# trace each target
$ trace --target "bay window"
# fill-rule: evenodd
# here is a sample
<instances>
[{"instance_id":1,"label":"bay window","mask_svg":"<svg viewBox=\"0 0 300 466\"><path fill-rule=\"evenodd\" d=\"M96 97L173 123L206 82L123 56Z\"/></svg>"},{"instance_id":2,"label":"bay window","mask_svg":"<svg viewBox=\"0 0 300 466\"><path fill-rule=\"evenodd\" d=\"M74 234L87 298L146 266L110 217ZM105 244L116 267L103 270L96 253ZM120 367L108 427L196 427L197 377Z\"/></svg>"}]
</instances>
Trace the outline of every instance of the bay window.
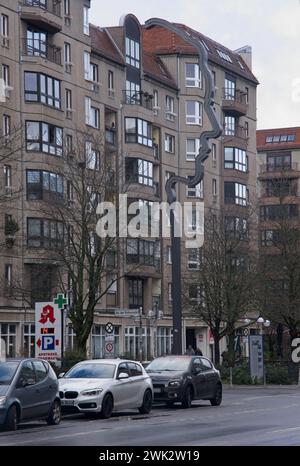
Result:
<instances>
[{"instance_id":1,"label":"bay window","mask_svg":"<svg viewBox=\"0 0 300 466\"><path fill-rule=\"evenodd\" d=\"M63 156L63 129L50 124L40 122L32 121L26 121L26 151L34 151L43 152L52 155L59 156Z\"/></svg>"}]
</instances>

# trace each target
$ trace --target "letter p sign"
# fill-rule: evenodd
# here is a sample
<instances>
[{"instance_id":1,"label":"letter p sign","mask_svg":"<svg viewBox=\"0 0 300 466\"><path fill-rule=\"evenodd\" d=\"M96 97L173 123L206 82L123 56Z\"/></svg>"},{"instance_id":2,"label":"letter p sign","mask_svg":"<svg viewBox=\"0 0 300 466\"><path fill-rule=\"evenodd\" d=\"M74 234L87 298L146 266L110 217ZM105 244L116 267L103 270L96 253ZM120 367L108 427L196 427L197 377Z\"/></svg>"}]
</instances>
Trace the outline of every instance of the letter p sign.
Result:
<instances>
[{"instance_id":1,"label":"letter p sign","mask_svg":"<svg viewBox=\"0 0 300 466\"><path fill-rule=\"evenodd\" d=\"M54 351L55 349L55 337L54 335L52 336L47 335L42 337L42 350L45 351Z\"/></svg>"}]
</instances>

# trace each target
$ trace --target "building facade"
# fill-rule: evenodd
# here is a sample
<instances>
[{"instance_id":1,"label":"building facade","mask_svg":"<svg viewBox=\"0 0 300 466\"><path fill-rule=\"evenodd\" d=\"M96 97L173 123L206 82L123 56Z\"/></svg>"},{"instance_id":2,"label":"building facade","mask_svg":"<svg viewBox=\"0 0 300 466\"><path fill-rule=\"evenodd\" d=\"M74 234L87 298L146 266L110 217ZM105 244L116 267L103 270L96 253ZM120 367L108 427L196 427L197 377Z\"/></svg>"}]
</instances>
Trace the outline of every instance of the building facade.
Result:
<instances>
[{"instance_id":1,"label":"building facade","mask_svg":"<svg viewBox=\"0 0 300 466\"><path fill-rule=\"evenodd\" d=\"M167 30L158 27L147 29L132 15L127 15L117 27L102 28L89 24L90 1L11 1L9 6L0 0L0 51L2 87L0 113L2 125L0 162L1 166L0 199L0 336L6 343L9 356L32 355L35 347L34 302L50 300L56 290L57 263L50 260L47 251L50 244L57 244L61 239L60 225L43 214L43 204L49 201L49 193L63 197L71 195L64 176L66 160L76 142L76 134L103 135L103 149L120 169L120 186L125 186L129 200L149 204L166 201L165 183L170 175L193 176L195 158L199 150L199 134L210 128L203 107L205 89L195 50L186 42ZM178 198L181 203L203 201L207 210L234 210L236 222L246 216L247 206L255 201L256 189L256 88L258 83L251 70L251 55L249 47L234 52L182 24L178 27L199 38L206 48L216 87L216 110L224 127L223 137L213 142L213 152L205 164L205 177L202 184L194 189L178 186ZM115 328L115 354L138 358L141 348L144 361L156 355L169 354L172 348L172 288L170 241L159 234L156 238L128 239L125 246L126 256L110 265L113 274L121 277L97 306L88 348L90 358L104 357L105 323L112 322ZM212 357L213 341L207 326L183 312L183 346L200 347L205 355ZM197 268L197 254L182 247L182 273L186 276ZM66 328L66 347L73 347L76 338L70 324ZM97 169L103 154L94 152L93 169ZM11 293L12 282L29 293ZM189 222L192 232L196 226L193 215Z\"/></svg>"}]
</instances>

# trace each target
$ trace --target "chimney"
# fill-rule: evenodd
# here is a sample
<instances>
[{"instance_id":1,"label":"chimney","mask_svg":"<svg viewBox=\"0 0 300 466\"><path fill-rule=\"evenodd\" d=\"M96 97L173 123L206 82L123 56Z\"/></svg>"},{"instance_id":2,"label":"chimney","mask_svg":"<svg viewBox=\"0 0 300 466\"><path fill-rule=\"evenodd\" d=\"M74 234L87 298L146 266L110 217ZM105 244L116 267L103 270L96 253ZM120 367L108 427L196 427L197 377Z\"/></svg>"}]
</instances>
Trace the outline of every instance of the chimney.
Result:
<instances>
[{"instance_id":1,"label":"chimney","mask_svg":"<svg viewBox=\"0 0 300 466\"><path fill-rule=\"evenodd\" d=\"M251 71L252 69L252 47L248 45L245 46L240 48L234 51L237 53L241 56Z\"/></svg>"}]
</instances>

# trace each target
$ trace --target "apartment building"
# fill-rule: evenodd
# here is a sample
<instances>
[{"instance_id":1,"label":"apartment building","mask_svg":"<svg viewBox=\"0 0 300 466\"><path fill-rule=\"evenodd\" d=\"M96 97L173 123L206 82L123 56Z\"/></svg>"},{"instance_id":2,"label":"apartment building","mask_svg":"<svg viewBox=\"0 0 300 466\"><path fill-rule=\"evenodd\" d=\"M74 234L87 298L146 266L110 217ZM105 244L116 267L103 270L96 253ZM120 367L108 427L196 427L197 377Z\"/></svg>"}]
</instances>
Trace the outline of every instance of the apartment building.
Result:
<instances>
[{"instance_id":1,"label":"apartment building","mask_svg":"<svg viewBox=\"0 0 300 466\"><path fill-rule=\"evenodd\" d=\"M43 215L44 191L54 190L58 196L68 196L68 187L63 175L67 156L74 146L77 132L104 136L103 149L120 168L120 187L125 185L129 200L148 204L166 201L165 183L170 175L193 176L195 158L199 150L199 134L210 127L203 110L204 88L196 50L178 36L158 26L147 30L133 15L125 16L119 26L103 28L89 24L89 0L66 1L42 0L11 1L9 5L0 0L1 31L0 62L5 91L0 107L3 139L20 134L21 143L16 151L4 147L0 161L2 174L0 204L0 271L1 279L0 312L0 337L6 341L9 355L33 354L35 345L34 302L48 300L56 291L57 262L49 259L48 245L61 240L60 225ZM224 126L223 137L214 141L212 154L205 164L205 177L203 183L194 189L178 186L179 201L204 201L207 209L230 209L235 224L245 217L248 204L254 202L256 187L256 88L258 83L251 70L250 47L232 51L184 25L177 26L201 40L207 50L216 88L216 110ZM139 338L142 338L143 358L170 353L172 346L171 256L170 241L158 234L158 238L128 239L125 246L126 258L111 263L112 273L121 276L98 305L88 347L90 357L104 356L105 324L111 321L115 327L115 353L138 358ZM183 347L198 345L207 356L212 356L213 341L207 326L184 313L183 324ZM197 253L182 248L182 272L186 276L197 268ZM16 279L31 295L30 303L21 294L18 298L5 292ZM72 347L76 341L72 325L66 325L66 347ZM95 170L101 161L102 153L93 150ZM18 226L12 238L8 226L13 227L15 221ZM141 316L134 317L134 310L142 310ZM193 216L190 223L192 232L195 227ZM10 150L15 156L5 156Z\"/></svg>"},{"instance_id":2,"label":"apartment building","mask_svg":"<svg viewBox=\"0 0 300 466\"><path fill-rule=\"evenodd\" d=\"M300 150L300 128L296 127L294 128L280 128L257 131L257 147L258 193L260 213L260 244L262 253L268 255L272 255L276 254L276 246L279 240L278 233L278 223L283 219L289 220L292 225L297 225L299 221L299 190L300 168L299 164Z\"/></svg>"}]
</instances>

